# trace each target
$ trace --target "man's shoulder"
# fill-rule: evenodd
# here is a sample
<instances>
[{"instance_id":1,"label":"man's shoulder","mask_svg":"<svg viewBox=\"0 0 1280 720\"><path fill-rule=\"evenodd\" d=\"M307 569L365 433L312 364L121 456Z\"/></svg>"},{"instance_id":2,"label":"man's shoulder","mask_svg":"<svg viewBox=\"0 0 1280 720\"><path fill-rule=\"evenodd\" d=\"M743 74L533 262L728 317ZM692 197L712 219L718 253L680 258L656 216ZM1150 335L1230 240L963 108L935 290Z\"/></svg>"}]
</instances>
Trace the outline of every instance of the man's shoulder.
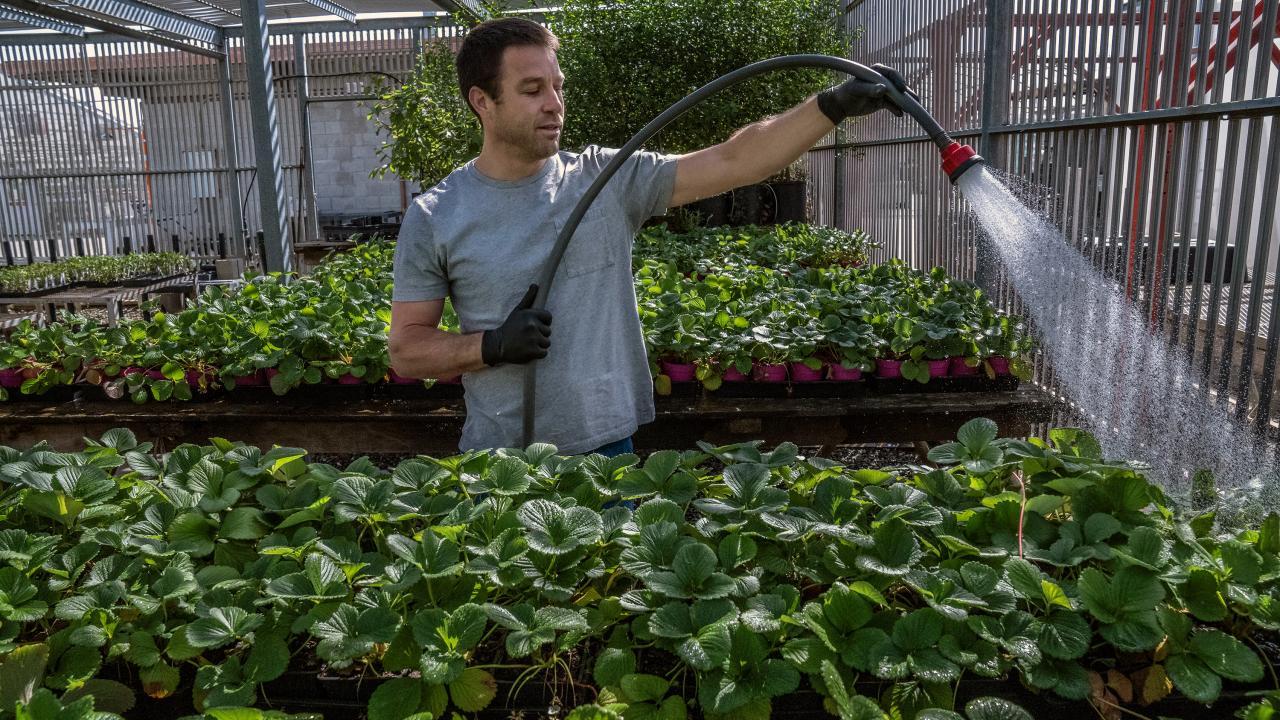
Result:
<instances>
[{"instance_id":1,"label":"man's shoulder","mask_svg":"<svg viewBox=\"0 0 1280 720\"><path fill-rule=\"evenodd\" d=\"M451 173L443 179L414 198L411 202L411 206L429 217L434 216L446 211L450 205L448 198L460 192L460 186L465 184L467 166L464 165Z\"/></svg>"}]
</instances>

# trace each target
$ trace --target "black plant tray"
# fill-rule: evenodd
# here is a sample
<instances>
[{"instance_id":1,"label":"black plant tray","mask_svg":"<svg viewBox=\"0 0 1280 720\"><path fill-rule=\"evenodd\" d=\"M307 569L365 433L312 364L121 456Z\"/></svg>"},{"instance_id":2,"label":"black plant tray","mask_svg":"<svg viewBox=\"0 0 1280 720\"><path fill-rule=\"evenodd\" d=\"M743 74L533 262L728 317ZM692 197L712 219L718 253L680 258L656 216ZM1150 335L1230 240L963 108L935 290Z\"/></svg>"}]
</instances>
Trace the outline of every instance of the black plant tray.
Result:
<instances>
[{"instance_id":1,"label":"black plant tray","mask_svg":"<svg viewBox=\"0 0 1280 720\"><path fill-rule=\"evenodd\" d=\"M80 287L82 283L73 282L31 291L20 292L0 291L0 297L23 298L39 298Z\"/></svg>"},{"instance_id":2,"label":"black plant tray","mask_svg":"<svg viewBox=\"0 0 1280 720\"><path fill-rule=\"evenodd\" d=\"M699 397L702 393L703 387L701 381L692 381L672 382L670 397L679 397L683 398L694 397Z\"/></svg>"},{"instance_id":3,"label":"black plant tray","mask_svg":"<svg viewBox=\"0 0 1280 720\"><path fill-rule=\"evenodd\" d=\"M328 720L364 720L369 699L383 680L378 678L335 678L317 677L314 672L290 672L260 689L261 705L292 712L320 712ZM1025 687L1016 679L969 678L959 684L954 706L958 709L977 697L998 697L1017 704L1038 719L1093 717L1095 713L1086 701L1067 700L1048 691L1036 692ZM517 693L512 693L512 681L498 678L498 694L490 707L472 716L477 720L510 720L513 716L526 720L549 720L562 717L570 706L591 702L591 697L559 698L567 705L556 715L548 712L555 702L548 687L535 681L528 683ZM1269 689L1264 682L1255 689L1225 689L1217 701L1208 707L1177 694L1143 708L1130 705L1148 717L1184 718L1203 717L1234 717L1236 711L1258 700L1257 691ZM824 709L822 696L811 689L806 680L797 691L773 701L771 717L780 720L829 720L832 716ZM854 689L861 695L877 699L893 685L884 681L858 681ZM704 717L696 708L691 708L690 718Z\"/></svg>"},{"instance_id":4,"label":"black plant tray","mask_svg":"<svg viewBox=\"0 0 1280 720\"><path fill-rule=\"evenodd\" d=\"M903 379L869 378L869 382L874 393L880 395L934 393L1009 391L1017 390L1021 382L1013 376L999 376L994 379L983 376L958 378L935 378L926 383Z\"/></svg>"},{"instance_id":5,"label":"black plant tray","mask_svg":"<svg viewBox=\"0 0 1280 720\"><path fill-rule=\"evenodd\" d=\"M865 380L851 381L837 381L825 380L816 382L792 383L791 388L791 397L799 399L810 398L858 398L872 395L871 383Z\"/></svg>"},{"instance_id":6,"label":"black plant tray","mask_svg":"<svg viewBox=\"0 0 1280 720\"><path fill-rule=\"evenodd\" d=\"M730 398L771 398L784 399L790 397L789 387L788 383L744 382L725 382L712 394L717 397Z\"/></svg>"},{"instance_id":7,"label":"black plant tray","mask_svg":"<svg viewBox=\"0 0 1280 720\"><path fill-rule=\"evenodd\" d=\"M327 720L363 720L367 714L369 698L386 679L374 677L331 677L317 674L313 671L288 671L281 677L260 687L260 705L295 713L308 712L322 713ZM535 680L525 684L518 692L513 692L514 681L499 677L497 681L498 693L489 708L467 716L476 720L509 720L514 717L530 720L545 718L563 718L572 705L589 703L594 699L587 693L572 703L569 698L560 698L568 704L557 715L548 713L555 700L547 686Z\"/></svg>"},{"instance_id":8,"label":"black plant tray","mask_svg":"<svg viewBox=\"0 0 1280 720\"><path fill-rule=\"evenodd\" d=\"M108 286L130 287L128 288L144 287L155 284L169 281L189 276L189 273L178 273L162 276L156 275L126 278L115 284Z\"/></svg>"},{"instance_id":9,"label":"black plant tray","mask_svg":"<svg viewBox=\"0 0 1280 720\"><path fill-rule=\"evenodd\" d=\"M379 383L373 387L375 396L390 399L415 399L426 398L449 399L459 399L463 397L464 393L463 385L456 383L436 383L429 387L419 384L408 385L392 383Z\"/></svg>"},{"instance_id":10,"label":"black plant tray","mask_svg":"<svg viewBox=\"0 0 1280 720\"><path fill-rule=\"evenodd\" d=\"M95 387L83 384L74 384L72 385L61 385L55 386L41 394L23 394L19 388L6 388L8 395L8 402L19 402L30 401L47 402L51 401L58 402L65 402L76 401L84 398L87 391Z\"/></svg>"}]
</instances>

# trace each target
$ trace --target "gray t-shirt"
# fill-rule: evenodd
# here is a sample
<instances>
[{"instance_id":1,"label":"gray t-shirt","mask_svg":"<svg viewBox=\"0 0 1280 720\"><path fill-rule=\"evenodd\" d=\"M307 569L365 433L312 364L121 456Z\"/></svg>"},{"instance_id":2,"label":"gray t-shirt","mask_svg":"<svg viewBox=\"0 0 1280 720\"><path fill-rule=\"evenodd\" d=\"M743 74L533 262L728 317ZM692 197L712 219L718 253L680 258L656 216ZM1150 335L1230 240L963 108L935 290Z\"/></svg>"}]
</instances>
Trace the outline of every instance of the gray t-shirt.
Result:
<instances>
[{"instance_id":1,"label":"gray t-shirt","mask_svg":"<svg viewBox=\"0 0 1280 720\"><path fill-rule=\"evenodd\" d=\"M583 453L629 436L654 417L653 392L638 314L631 267L632 239L645 220L666 210L674 188L676 157L639 151L626 160L593 203L570 240L546 304L553 316L550 352L538 366L536 441L555 444L563 453ZM481 174L471 161L413 201L404 218L395 255L393 299L407 303L451 297L464 334L499 327L538 276L575 204L617 151L589 146L580 154L560 151L534 176L516 181L497 181ZM504 365L463 375L467 415L460 445L462 449L513 447L521 445L524 365Z\"/></svg>"}]
</instances>

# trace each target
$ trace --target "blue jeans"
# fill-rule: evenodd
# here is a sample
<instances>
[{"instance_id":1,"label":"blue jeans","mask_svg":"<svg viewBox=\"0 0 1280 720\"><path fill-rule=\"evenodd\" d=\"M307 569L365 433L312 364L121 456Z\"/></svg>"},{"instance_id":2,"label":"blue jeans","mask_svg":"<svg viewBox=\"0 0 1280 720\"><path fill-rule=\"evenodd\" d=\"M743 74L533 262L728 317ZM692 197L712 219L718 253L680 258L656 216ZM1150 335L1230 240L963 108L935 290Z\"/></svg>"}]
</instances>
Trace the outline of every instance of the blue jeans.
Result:
<instances>
[{"instance_id":1,"label":"blue jeans","mask_svg":"<svg viewBox=\"0 0 1280 720\"><path fill-rule=\"evenodd\" d=\"M615 457L620 455L634 452L634 446L632 437L628 437L621 440L606 444L585 454L599 454L608 457Z\"/></svg>"}]
</instances>

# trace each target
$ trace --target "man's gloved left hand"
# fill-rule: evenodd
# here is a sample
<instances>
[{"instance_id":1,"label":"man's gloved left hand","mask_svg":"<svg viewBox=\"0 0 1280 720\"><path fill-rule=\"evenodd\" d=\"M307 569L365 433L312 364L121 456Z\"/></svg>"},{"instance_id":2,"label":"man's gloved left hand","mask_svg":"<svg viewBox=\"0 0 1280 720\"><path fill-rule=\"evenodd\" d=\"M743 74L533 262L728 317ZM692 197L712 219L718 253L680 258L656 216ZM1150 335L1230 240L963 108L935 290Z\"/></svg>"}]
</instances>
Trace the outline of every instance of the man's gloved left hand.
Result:
<instances>
[{"instance_id":1,"label":"man's gloved left hand","mask_svg":"<svg viewBox=\"0 0 1280 720\"><path fill-rule=\"evenodd\" d=\"M818 105L822 112L837 125L845 118L870 114L880 110L885 109L900 117L903 113L902 109L888 97L889 87L884 83L867 81L856 78L852 78L841 84L818 94L817 99ZM913 97L917 97L897 70L881 64L874 64L871 68L883 76L899 90Z\"/></svg>"}]
</instances>

